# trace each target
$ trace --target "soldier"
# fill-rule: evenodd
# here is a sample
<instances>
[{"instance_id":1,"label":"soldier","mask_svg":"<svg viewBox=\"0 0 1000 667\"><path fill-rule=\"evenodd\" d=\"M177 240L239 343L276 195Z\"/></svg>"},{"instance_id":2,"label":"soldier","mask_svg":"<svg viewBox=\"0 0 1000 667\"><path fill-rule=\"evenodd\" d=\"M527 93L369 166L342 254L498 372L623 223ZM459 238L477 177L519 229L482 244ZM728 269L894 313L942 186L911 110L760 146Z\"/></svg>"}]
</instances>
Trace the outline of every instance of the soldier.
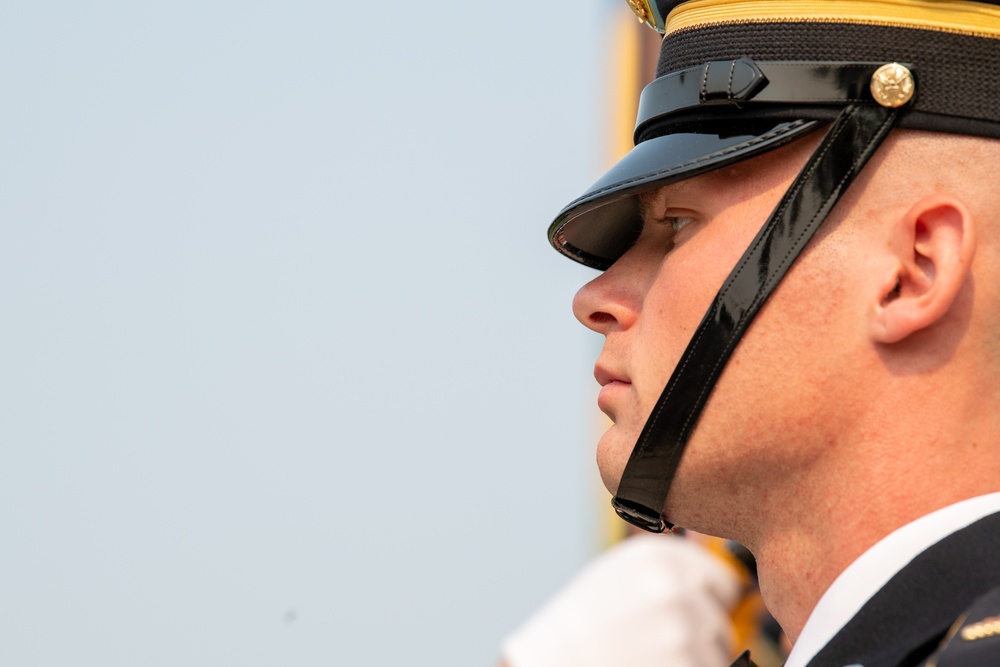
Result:
<instances>
[{"instance_id":1,"label":"soldier","mask_svg":"<svg viewBox=\"0 0 1000 667\"><path fill-rule=\"evenodd\" d=\"M764 600L795 645L786 667L1000 665L1000 259L1000 3L948 0L628 0L638 16L664 34L656 78L641 94L634 148L597 183L558 214L548 233L558 252L603 272L578 292L573 311L584 325L605 337L594 372L601 389L597 404L614 422L598 444L599 469L622 518L655 532L674 524L739 541L755 553Z\"/></svg>"}]
</instances>

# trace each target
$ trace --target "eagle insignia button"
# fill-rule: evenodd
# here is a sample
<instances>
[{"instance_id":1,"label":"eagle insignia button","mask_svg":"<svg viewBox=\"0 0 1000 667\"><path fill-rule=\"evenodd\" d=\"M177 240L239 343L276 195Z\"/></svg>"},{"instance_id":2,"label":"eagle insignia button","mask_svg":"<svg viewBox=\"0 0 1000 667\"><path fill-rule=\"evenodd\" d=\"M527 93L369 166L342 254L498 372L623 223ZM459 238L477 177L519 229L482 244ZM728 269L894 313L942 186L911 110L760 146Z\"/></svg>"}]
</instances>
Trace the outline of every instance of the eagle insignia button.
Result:
<instances>
[{"instance_id":1,"label":"eagle insignia button","mask_svg":"<svg viewBox=\"0 0 1000 667\"><path fill-rule=\"evenodd\" d=\"M870 89L875 101L882 106L890 108L901 107L911 100L915 92L915 83L913 75L908 68L898 63L889 63L878 68L871 78Z\"/></svg>"}]
</instances>

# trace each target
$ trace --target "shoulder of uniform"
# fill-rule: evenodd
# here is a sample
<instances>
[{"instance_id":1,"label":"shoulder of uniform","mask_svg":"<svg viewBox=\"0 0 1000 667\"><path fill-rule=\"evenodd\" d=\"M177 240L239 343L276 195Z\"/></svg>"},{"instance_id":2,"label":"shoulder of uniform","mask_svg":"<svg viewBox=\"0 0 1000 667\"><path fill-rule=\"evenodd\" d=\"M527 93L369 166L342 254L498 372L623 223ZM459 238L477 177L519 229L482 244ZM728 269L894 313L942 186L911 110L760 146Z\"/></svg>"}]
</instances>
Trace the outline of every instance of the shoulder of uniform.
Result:
<instances>
[{"instance_id":1,"label":"shoulder of uniform","mask_svg":"<svg viewBox=\"0 0 1000 667\"><path fill-rule=\"evenodd\" d=\"M755 663L751 661L750 656L750 651L746 649L729 667L757 667Z\"/></svg>"},{"instance_id":2,"label":"shoulder of uniform","mask_svg":"<svg viewBox=\"0 0 1000 667\"><path fill-rule=\"evenodd\" d=\"M937 651L926 663L927 667L996 667L1000 662L1000 585L978 598L973 604L954 624Z\"/></svg>"}]
</instances>

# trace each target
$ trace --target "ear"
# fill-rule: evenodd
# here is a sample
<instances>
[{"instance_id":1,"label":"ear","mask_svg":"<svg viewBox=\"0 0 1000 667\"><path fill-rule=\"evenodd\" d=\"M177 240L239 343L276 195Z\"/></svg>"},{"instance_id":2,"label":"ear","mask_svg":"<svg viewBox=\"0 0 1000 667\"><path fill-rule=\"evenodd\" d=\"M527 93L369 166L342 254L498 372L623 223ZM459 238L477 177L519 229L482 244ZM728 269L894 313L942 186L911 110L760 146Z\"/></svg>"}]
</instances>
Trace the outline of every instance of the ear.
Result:
<instances>
[{"instance_id":1,"label":"ear","mask_svg":"<svg viewBox=\"0 0 1000 667\"><path fill-rule=\"evenodd\" d=\"M872 323L872 335L879 342L889 344L896 343L940 321L948 312L969 275L976 244L975 227L971 214L959 200L950 195L936 194L921 199L895 224L889 244L889 251L892 255L892 270L885 275L880 301L876 306Z\"/></svg>"}]
</instances>

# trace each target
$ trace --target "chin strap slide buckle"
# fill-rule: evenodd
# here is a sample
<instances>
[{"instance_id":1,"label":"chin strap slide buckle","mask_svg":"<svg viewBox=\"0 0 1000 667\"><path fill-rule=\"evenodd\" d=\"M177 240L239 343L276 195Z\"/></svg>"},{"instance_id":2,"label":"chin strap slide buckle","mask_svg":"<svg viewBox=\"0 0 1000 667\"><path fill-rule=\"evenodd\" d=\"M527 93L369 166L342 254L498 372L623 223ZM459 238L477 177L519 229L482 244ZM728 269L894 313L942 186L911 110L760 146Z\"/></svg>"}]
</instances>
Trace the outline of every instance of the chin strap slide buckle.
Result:
<instances>
[{"instance_id":1,"label":"chin strap slide buckle","mask_svg":"<svg viewBox=\"0 0 1000 667\"><path fill-rule=\"evenodd\" d=\"M614 497L611 504L619 517L631 524L644 530L655 533L661 533L668 529L672 529L673 525L666 522L660 514L645 506L619 497Z\"/></svg>"}]
</instances>

